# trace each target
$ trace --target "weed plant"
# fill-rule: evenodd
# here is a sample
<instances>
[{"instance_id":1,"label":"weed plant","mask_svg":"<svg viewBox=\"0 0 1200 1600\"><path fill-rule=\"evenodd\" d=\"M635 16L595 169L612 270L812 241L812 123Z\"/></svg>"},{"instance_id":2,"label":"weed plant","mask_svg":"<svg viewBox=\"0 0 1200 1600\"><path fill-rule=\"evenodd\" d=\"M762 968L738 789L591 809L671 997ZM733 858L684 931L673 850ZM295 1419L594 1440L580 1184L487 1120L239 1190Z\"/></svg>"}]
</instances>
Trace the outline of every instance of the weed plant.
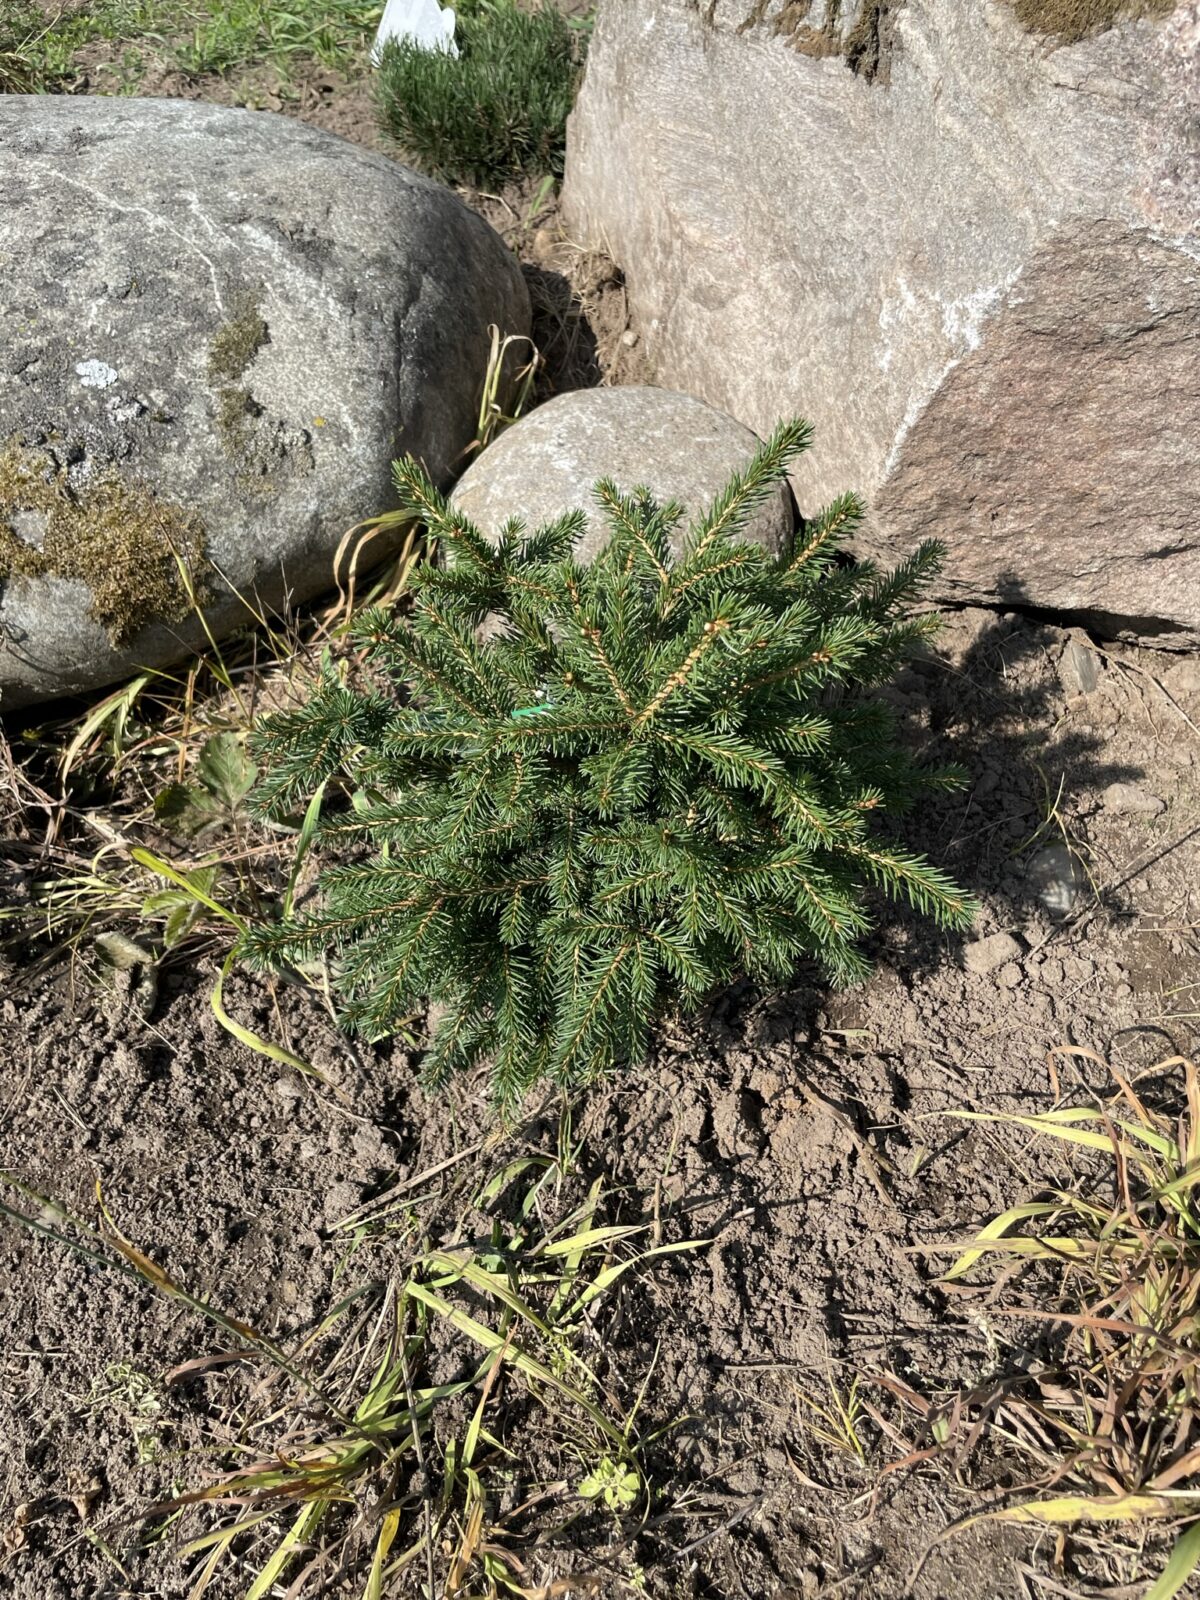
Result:
<instances>
[{"instance_id":1,"label":"weed plant","mask_svg":"<svg viewBox=\"0 0 1200 1600\"><path fill-rule=\"evenodd\" d=\"M887 680L910 649L934 632L938 619L908 609L940 558L930 544L890 574L839 555L863 510L847 495L807 526L796 548L775 559L740 534L810 437L805 423L784 424L691 527L675 560L669 542L684 513L603 481L595 491L612 539L590 568L571 555L585 521L579 512L529 533L514 519L493 547L409 460L396 467L402 509L423 521L450 559L415 574L413 622L376 608L352 632L378 686L355 689L333 668L304 706L265 719L252 744L262 772L256 804L278 821L299 815L320 785L351 797L349 809L330 808L317 837L370 853L323 876L321 908L251 930L242 948L265 967L334 957L346 1024L370 1038L387 1034L431 997L442 1010L425 1066L432 1085L489 1058L497 1100L510 1107L543 1074L570 1085L643 1056L652 1019L667 1006L691 1007L741 974L770 985L790 981L800 960L814 959L832 980L855 980L869 968L858 943L871 926L871 891L891 893L949 929L968 924L969 898L929 863L895 845L876 825L935 784L956 784L957 773L923 771L898 743L887 705L863 692Z\"/></svg>"},{"instance_id":2,"label":"weed plant","mask_svg":"<svg viewBox=\"0 0 1200 1600\"><path fill-rule=\"evenodd\" d=\"M238 1442L231 1469L144 1512L155 1521L205 1513L210 1526L181 1546L180 1555L194 1564L189 1593L197 1599L237 1565L247 1574L237 1591L252 1600L286 1592L297 1600L318 1600L336 1572L339 1591L371 1600L404 1592L492 1597L528 1595L528 1563L543 1544L561 1561L563 1532L592 1516L606 1548L622 1518L629 1533L665 1506L650 1473L648 1449L669 1426L649 1429L641 1419L649 1374L636 1389L625 1383L611 1354L599 1361L624 1280L661 1257L700 1249L704 1241L648 1242L655 1222L605 1223L611 1200L605 1178L596 1178L577 1200L569 1108L564 1107L554 1154L523 1143L521 1155L499 1166L493 1151L437 1184L402 1183L402 1202L386 1193L334 1227L360 1248L373 1239L385 1244L391 1262L407 1236L406 1264L388 1281L347 1289L308 1336L288 1348L188 1290L120 1232L103 1203L97 1228L0 1171L0 1218L172 1300L215 1326L227 1346L257 1364L259 1375L251 1396L229 1420ZM421 1240L415 1188L435 1211L465 1181L472 1238L455 1231L437 1248ZM157 1413L137 1373L109 1367L102 1399L119 1398L139 1439L149 1437ZM176 1371L201 1374L212 1362L202 1356Z\"/></svg>"},{"instance_id":3,"label":"weed plant","mask_svg":"<svg viewBox=\"0 0 1200 1600\"><path fill-rule=\"evenodd\" d=\"M564 156L566 121L572 106L581 64L581 32L548 3L533 11L520 10L514 0L464 0L456 22L457 59L446 51L430 51L408 40L389 40L380 60L379 97L384 126L410 159L429 174L448 182L487 187L524 175L561 174Z\"/></svg>"},{"instance_id":4,"label":"weed plant","mask_svg":"<svg viewBox=\"0 0 1200 1600\"><path fill-rule=\"evenodd\" d=\"M46 30L45 18L31 0L0 0L0 93L33 93L39 86L35 60L41 37Z\"/></svg>"},{"instance_id":5,"label":"weed plant","mask_svg":"<svg viewBox=\"0 0 1200 1600\"><path fill-rule=\"evenodd\" d=\"M28 0L0 0L0 92L68 92L78 77L77 54L86 46L105 45L122 54L113 66L114 86L133 93L151 60L194 77L231 72L269 62L286 82L292 64L302 58L329 68L366 67L368 47L381 7L371 0L292 0L285 7L262 0L101 0L46 13Z\"/></svg>"},{"instance_id":6,"label":"weed plant","mask_svg":"<svg viewBox=\"0 0 1200 1600\"><path fill-rule=\"evenodd\" d=\"M1151 1524L1177 1530L1174 1549L1142 1600L1170 1600L1200 1573L1200 1210L1200 1070L1183 1058L1171 1058L1129 1080L1110 1066L1117 1088L1113 1098L1030 1113L957 1113L963 1118L1031 1133L1048 1169L1047 1144L1084 1158L1084 1170L1071 1182L1045 1176L1038 1195L995 1216L958 1254L944 1281L984 1305L983 1315L996 1330L998 1373L972 1394L955 1394L933 1406L900 1385L887 1384L922 1416L935 1449L913 1452L913 1460L948 1454L958 1473L984 1444L1016 1462L1024 1484L993 1512L972 1514L960 1527L985 1515L1033 1525L1127 1527L1140 1539ZM1079 1047L1064 1047L1057 1054L1104 1063Z\"/></svg>"},{"instance_id":7,"label":"weed plant","mask_svg":"<svg viewBox=\"0 0 1200 1600\"><path fill-rule=\"evenodd\" d=\"M269 62L286 75L289 62L302 57L315 61L325 68L347 68L363 60L381 7L372 0L291 0L282 6L269 0L211 0L195 13L186 37L175 48L180 69L193 75L228 72L258 62Z\"/></svg>"}]
</instances>

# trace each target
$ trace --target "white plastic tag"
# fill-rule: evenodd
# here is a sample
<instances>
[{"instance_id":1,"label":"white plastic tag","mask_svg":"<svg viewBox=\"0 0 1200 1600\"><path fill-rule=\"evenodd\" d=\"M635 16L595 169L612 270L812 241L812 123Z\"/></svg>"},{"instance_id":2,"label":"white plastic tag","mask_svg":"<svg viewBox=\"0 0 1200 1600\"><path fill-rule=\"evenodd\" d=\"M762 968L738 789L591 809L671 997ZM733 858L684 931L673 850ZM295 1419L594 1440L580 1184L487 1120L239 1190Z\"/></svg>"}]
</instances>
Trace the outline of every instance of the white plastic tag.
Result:
<instances>
[{"instance_id":1,"label":"white plastic tag","mask_svg":"<svg viewBox=\"0 0 1200 1600\"><path fill-rule=\"evenodd\" d=\"M459 53L454 37L455 13L452 8L443 9L438 0L387 0L372 52L372 60L377 63L384 45L388 40L410 38L421 47L431 50L443 50L456 57Z\"/></svg>"}]
</instances>

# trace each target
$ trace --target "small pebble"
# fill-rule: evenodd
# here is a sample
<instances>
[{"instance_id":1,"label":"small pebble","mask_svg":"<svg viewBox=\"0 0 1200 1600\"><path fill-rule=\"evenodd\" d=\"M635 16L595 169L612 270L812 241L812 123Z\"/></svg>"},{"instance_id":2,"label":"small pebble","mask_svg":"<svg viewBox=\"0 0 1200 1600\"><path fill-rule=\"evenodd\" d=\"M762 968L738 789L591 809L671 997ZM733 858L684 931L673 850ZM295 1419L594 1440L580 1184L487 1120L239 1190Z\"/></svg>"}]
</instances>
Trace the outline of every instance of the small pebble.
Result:
<instances>
[{"instance_id":1,"label":"small pebble","mask_svg":"<svg viewBox=\"0 0 1200 1600\"><path fill-rule=\"evenodd\" d=\"M1059 678L1065 693L1071 697L1092 693L1098 686L1103 668L1103 661L1082 630L1073 630L1058 664Z\"/></svg>"},{"instance_id":2,"label":"small pebble","mask_svg":"<svg viewBox=\"0 0 1200 1600\"><path fill-rule=\"evenodd\" d=\"M1052 916L1061 917L1068 915L1078 901L1086 877L1081 865L1065 844L1055 844L1040 850L1030 861L1027 868L1027 883L1045 908Z\"/></svg>"},{"instance_id":3,"label":"small pebble","mask_svg":"<svg viewBox=\"0 0 1200 1600\"><path fill-rule=\"evenodd\" d=\"M1102 802L1105 811L1118 815L1151 817L1159 815L1166 810L1166 801L1137 785L1121 782L1114 782L1103 791Z\"/></svg>"},{"instance_id":4,"label":"small pebble","mask_svg":"<svg viewBox=\"0 0 1200 1600\"><path fill-rule=\"evenodd\" d=\"M1023 953L1023 945L1012 935L1005 932L998 932L967 945L963 953L964 964L972 972L982 975L1017 961Z\"/></svg>"}]
</instances>

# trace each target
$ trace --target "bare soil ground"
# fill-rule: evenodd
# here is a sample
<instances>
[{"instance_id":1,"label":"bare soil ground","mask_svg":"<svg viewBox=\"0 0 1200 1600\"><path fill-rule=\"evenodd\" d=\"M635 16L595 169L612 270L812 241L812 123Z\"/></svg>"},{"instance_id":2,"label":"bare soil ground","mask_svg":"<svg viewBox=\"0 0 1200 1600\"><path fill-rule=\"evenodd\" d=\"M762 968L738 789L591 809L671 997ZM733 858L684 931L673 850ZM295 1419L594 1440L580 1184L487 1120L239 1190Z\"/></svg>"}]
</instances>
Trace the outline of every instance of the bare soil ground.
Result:
<instances>
[{"instance_id":1,"label":"bare soil ground","mask_svg":"<svg viewBox=\"0 0 1200 1600\"><path fill-rule=\"evenodd\" d=\"M1047 1183L1047 1157L1024 1138L942 1119L955 1108L1042 1108L1052 1101L1047 1049L1081 1044L1130 1072L1197 1045L1200 665L1193 659L1106 645L1027 619L967 611L953 616L938 655L914 664L890 692L921 748L967 766L969 790L926 807L903 831L983 897L979 936L1009 932L1021 948L991 970L970 947L886 918L874 944L878 973L859 989L831 996L802 973L790 994L727 993L701 1019L664 1025L646 1068L587 1097L576 1111L574 1183L607 1174L611 1221L650 1220L660 1240L706 1239L705 1248L640 1269L597 1330L598 1356L614 1389L629 1396L646 1380L645 1423L669 1428L650 1453L656 1512L638 1534L602 1515L573 1526L567 1549L536 1543L525 1555L532 1587L591 1574L602 1592L672 1595L1029 1600L1030 1595L1140 1593L1163 1553L978 1525L933 1549L910 1590L907 1583L931 1539L1014 1477L1014 1464L987 1453L957 1477L938 1462L879 1476L919 1433L874 1381L888 1376L929 1397L978 1382L1005 1360L984 1303L941 1286L934 1244L958 1238ZM168 972L151 1013L91 984L87 961L37 976L12 969L0 1005L0 1166L92 1217L97 1181L119 1228L178 1278L287 1343L311 1328L352 1283L400 1269L405 1243L384 1235L353 1254L339 1222L376 1194L459 1158L412 1194L412 1229L437 1243L485 1223L453 1199L519 1152L554 1145L555 1108L473 1153L492 1125L481 1095L464 1085L445 1106L422 1099L407 1046L350 1050L308 997L237 978L227 1002L244 1023L305 1053L331 1080L318 1086L240 1047L216 1024L207 1002L215 971L192 958ZM174 1525L153 1544L131 1516L176 1486L199 1483L235 1441L245 1379L224 1371L177 1383L164 1375L229 1343L183 1308L8 1228L0 1234L0 1428L9 1445L0 1479L0 1592L19 1600L188 1593ZM895 1435L861 1419L862 1459L822 1439L804 1402L857 1379ZM1057 836L1087 865L1067 916L1047 913L1030 862ZM542 1485L565 1471L551 1443L531 1433L522 1470ZM1059 1073L1106 1089L1099 1066L1062 1060ZM134 1391L154 1396L151 1420L139 1413Z\"/></svg>"},{"instance_id":2,"label":"bare soil ground","mask_svg":"<svg viewBox=\"0 0 1200 1600\"><path fill-rule=\"evenodd\" d=\"M833 996L802 972L789 994L725 993L703 1017L663 1026L645 1068L588 1096L573 1110L574 1153L556 1203L565 1214L597 1176L607 1180L606 1222L644 1221L657 1241L706 1241L630 1274L592 1332L601 1381L627 1406L644 1386L642 1425L666 1430L646 1454L653 1503L639 1524L578 1508L578 1462L531 1420L510 1435L510 1501L553 1491L571 1510L557 1539L511 1527L532 1596L582 1592L793 1600L1037 1600L1058 1595L1140 1595L1162 1564L1163 1543L1048 1536L982 1522L944 1542L938 1535L1021 1477L1015 1462L988 1449L958 1469L936 1457L891 1473L888 1464L928 1443L886 1384L934 1398L997 1375L1045 1335L998 1328L985 1300L939 1282L947 1256L930 1252L1070 1173L1028 1138L946 1119L955 1109L1044 1108L1054 1095L1048 1050L1084 1046L1129 1073L1197 1046L1200 981L1200 662L1109 644L1028 617L966 611L952 617L938 653L912 666L889 693L922 751L967 768L967 791L926 805L902 830L983 899L978 937L1012 935L1002 961L884 914L870 982ZM561 1108L549 1104L513 1130L497 1130L477 1085L459 1085L448 1104L423 1099L408 1044L350 1048L310 995L235 974L225 999L242 1023L304 1055L329 1081L315 1083L235 1042L209 1006L218 962L201 948L168 962L153 1006L100 984L90 956L38 971L23 958L0 970L0 1167L95 1222L98 1188L118 1228L183 1283L291 1348L354 1286L401 1276L413 1250L486 1233L490 1212L471 1200L514 1155L557 1150ZM178 1547L212 1520L139 1521L155 1501L202 1483L271 1433L252 1426L261 1373L237 1364L176 1373L231 1343L183 1305L0 1224L0 1594L7 1600L183 1599L196 1569ZM564 238L552 197L529 185L498 196L466 195L521 254L537 308L541 399L565 387L649 378L618 268ZM295 63L284 80L265 67L229 78L146 77L139 89L281 110L381 149L367 79ZM812 1403L849 1395L856 1379L881 1422L859 1416L856 1449L833 1444ZM343 1223L390 1190L406 1195L405 1230L361 1236ZM1077 862L1069 909L1047 910L1039 859L1056 844ZM263 1548L250 1537L208 1593L217 1600L243 1593ZM97 47L78 86L82 93L112 88L118 54ZM1059 1087L1109 1088L1101 1067L1059 1057ZM18 851L0 893L19 899L32 863ZM362 1572L330 1579L323 1593L361 1593ZM393 1592L420 1594L417 1575Z\"/></svg>"}]
</instances>

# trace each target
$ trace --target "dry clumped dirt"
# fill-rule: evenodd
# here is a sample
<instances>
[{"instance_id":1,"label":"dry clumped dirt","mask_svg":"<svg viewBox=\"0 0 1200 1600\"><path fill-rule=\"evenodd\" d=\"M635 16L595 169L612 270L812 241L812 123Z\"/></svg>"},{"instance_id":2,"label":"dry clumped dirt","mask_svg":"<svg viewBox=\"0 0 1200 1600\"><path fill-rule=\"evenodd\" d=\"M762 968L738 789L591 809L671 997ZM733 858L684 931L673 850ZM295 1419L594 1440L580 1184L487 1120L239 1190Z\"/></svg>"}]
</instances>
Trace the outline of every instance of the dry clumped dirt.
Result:
<instances>
[{"instance_id":1,"label":"dry clumped dirt","mask_svg":"<svg viewBox=\"0 0 1200 1600\"><path fill-rule=\"evenodd\" d=\"M1044 1108L1052 1099L1047 1050L1082 1045L1129 1072L1197 1046L1200 670L1196 660L1106 644L1026 618L965 611L951 617L939 651L909 667L888 693L921 749L967 768L968 789L925 806L901 830L983 898L978 933L964 943L886 916L872 946L879 969L861 988L831 996L803 972L791 993L726 992L702 1018L664 1024L647 1066L586 1096L574 1111L575 1185L606 1176L608 1221L651 1220L658 1239L708 1242L632 1273L604 1327L600 1358L615 1389L631 1396L648 1376L644 1423L668 1428L647 1459L661 1496L651 1525L633 1542L602 1516L573 1529L569 1548L538 1552L538 1581L592 1572L602 1593L626 1593L635 1561L650 1595L899 1598L933 1535L1014 1479L1014 1465L986 1452L958 1480L937 1464L879 1476L917 1430L873 1383L880 1374L929 1397L988 1377L998 1359L995 1333L977 1301L945 1290L930 1245L958 1239L1047 1180L1024 1138L943 1118L956 1108ZM209 1010L212 964L189 955L165 973L153 1010L92 983L86 961L40 974L14 966L0 1001L0 1167L93 1219L97 1181L117 1227L177 1278L287 1344L312 1327L351 1283L400 1270L407 1243L386 1236L354 1254L339 1223L372 1197L457 1155L445 1179L417 1187L415 1229L436 1244L465 1225L449 1179L478 1181L518 1151L555 1147L555 1106L473 1155L493 1126L478 1084L459 1085L448 1104L424 1101L406 1044L350 1050L308 996L238 977L226 997L240 1021L306 1055L330 1080L315 1084L235 1044ZM233 1440L250 1377L225 1369L174 1384L165 1375L230 1343L185 1308L6 1226L0 1233L0 1431L8 1443L0 1481L0 1593L15 1600L187 1594L176 1526L150 1546L132 1516L174 1488L203 1481ZM1145 1579L1154 1568L1069 1538L1056 1569L1054 1543L982 1523L931 1551L910 1592L924 1600L1029 1600L1023 1567L1073 1592ZM865 1425L865 1464L819 1440L799 1397L858 1376L898 1435ZM1087 867L1066 917L1046 912L1030 862L1057 836ZM1084 1058L1059 1058L1059 1079L1106 1091L1102 1068ZM209 1593L230 1600L250 1581L234 1570ZM530 1434L531 1473L548 1445ZM158 1409L142 1416L139 1383Z\"/></svg>"}]
</instances>

